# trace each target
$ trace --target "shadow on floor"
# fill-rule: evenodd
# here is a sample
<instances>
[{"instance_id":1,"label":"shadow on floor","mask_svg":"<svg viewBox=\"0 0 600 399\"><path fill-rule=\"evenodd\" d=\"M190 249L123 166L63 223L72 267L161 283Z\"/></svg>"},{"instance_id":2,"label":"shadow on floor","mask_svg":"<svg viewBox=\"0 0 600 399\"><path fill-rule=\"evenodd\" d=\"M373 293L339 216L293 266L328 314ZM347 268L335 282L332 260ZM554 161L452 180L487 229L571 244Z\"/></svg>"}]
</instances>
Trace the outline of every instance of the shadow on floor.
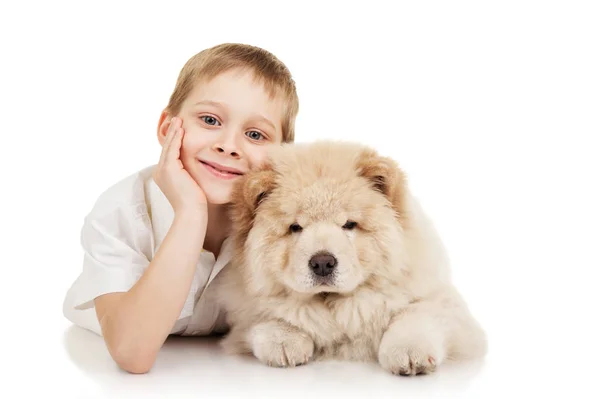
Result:
<instances>
[{"instance_id":1,"label":"shadow on floor","mask_svg":"<svg viewBox=\"0 0 600 399\"><path fill-rule=\"evenodd\" d=\"M66 331L64 337L64 347L73 363L88 377L109 394L127 392L128 397L143 396L149 394L170 396L174 394L181 395L187 393L192 397L208 397L226 394L247 397L280 397L292 393L306 395L310 393L344 393L397 397L402 393L416 397L425 397L437 394L445 395L465 391L484 366L484 361L461 364L445 364L435 373L427 376L401 377L390 375L376 364L348 363L335 361L315 363L288 369L266 367L251 356L229 356L222 353L216 337L170 337L163 347L152 370L145 375L132 375L118 368L110 356L101 337L93 333L72 325Z\"/></svg>"}]
</instances>

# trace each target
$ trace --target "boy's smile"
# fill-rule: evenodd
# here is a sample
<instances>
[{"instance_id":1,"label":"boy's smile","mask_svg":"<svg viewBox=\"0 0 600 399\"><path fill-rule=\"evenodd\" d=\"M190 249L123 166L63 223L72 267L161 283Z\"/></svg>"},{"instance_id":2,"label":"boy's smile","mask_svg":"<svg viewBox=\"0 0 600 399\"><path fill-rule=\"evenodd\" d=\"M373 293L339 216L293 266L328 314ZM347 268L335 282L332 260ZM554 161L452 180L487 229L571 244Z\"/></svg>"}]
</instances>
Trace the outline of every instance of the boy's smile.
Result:
<instances>
[{"instance_id":1,"label":"boy's smile","mask_svg":"<svg viewBox=\"0 0 600 399\"><path fill-rule=\"evenodd\" d=\"M270 97L261 82L255 79L254 74L250 71L235 69L220 74L211 80L198 82L184 102L178 116L182 118L184 134L180 157L185 168L206 194L209 204L223 204L229 202L233 181L265 160L269 146L282 143L282 122L284 115L284 99L280 96Z\"/></svg>"},{"instance_id":2,"label":"boy's smile","mask_svg":"<svg viewBox=\"0 0 600 399\"><path fill-rule=\"evenodd\" d=\"M217 163L210 162L199 159L200 163L204 165L209 171L219 178L226 179L231 179L235 178L244 174L245 173L237 169L228 167L221 165Z\"/></svg>"}]
</instances>

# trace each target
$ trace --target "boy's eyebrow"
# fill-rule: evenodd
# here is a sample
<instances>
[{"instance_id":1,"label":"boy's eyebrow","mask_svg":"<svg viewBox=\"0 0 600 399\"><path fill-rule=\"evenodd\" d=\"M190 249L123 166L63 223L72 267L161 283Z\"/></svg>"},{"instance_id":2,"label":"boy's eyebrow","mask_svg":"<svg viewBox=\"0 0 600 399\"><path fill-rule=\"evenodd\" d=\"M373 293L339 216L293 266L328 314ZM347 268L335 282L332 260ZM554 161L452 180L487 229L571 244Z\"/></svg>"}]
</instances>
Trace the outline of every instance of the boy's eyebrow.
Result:
<instances>
[{"instance_id":1,"label":"boy's eyebrow","mask_svg":"<svg viewBox=\"0 0 600 399\"><path fill-rule=\"evenodd\" d=\"M274 130L276 130L275 126L270 120L263 116L259 115L257 115L256 118L261 121L267 124Z\"/></svg>"},{"instance_id":2,"label":"boy's eyebrow","mask_svg":"<svg viewBox=\"0 0 600 399\"><path fill-rule=\"evenodd\" d=\"M222 103L210 100L203 100L194 104L195 106L200 105L208 105L224 109L226 109L226 106ZM255 118L267 124L274 130L276 130L276 128L273 122L272 122L267 118L261 115L256 115Z\"/></svg>"},{"instance_id":3,"label":"boy's eyebrow","mask_svg":"<svg viewBox=\"0 0 600 399\"><path fill-rule=\"evenodd\" d=\"M203 100L193 104L196 105L209 105L221 108L225 108L225 106L221 103L215 101L207 100Z\"/></svg>"}]
</instances>

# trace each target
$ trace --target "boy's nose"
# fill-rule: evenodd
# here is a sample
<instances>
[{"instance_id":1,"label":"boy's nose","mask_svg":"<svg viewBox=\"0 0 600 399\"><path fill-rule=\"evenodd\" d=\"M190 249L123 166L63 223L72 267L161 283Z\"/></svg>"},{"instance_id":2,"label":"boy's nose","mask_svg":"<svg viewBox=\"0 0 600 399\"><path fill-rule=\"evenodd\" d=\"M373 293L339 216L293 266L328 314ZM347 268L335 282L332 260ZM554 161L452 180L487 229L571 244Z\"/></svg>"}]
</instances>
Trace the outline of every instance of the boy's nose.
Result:
<instances>
[{"instance_id":1,"label":"boy's nose","mask_svg":"<svg viewBox=\"0 0 600 399\"><path fill-rule=\"evenodd\" d=\"M235 158L239 158L241 154L239 150L234 136L230 134L224 133L214 144L213 149L218 152Z\"/></svg>"},{"instance_id":2,"label":"boy's nose","mask_svg":"<svg viewBox=\"0 0 600 399\"><path fill-rule=\"evenodd\" d=\"M215 147L216 151L220 152L221 153L227 153L227 155L231 155L232 157L239 158L239 154L237 150L228 148L224 146L220 145L216 145Z\"/></svg>"}]
</instances>

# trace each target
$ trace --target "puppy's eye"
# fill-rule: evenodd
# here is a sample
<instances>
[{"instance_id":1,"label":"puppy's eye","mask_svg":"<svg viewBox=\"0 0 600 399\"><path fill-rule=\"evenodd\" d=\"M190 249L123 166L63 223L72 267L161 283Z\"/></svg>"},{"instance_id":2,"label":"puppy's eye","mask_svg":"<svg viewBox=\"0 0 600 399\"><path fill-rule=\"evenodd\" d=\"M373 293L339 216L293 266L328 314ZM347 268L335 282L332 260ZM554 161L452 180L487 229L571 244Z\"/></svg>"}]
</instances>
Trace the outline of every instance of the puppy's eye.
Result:
<instances>
[{"instance_id":1,"label":"puppy's eye","mask_svg":"<svg viewBox=\"0 0 600 399\"><path fill-rule=\"evenodd\" d=\"M303 228L297 223L293 223L289 228L290 232L295 233L302 231Z\"/></svg>"},{"instance_id":2,"label":"puppy's eye","mask_svg":"<svg viewBox=\"0 0 600 399\"><path fill-rule=\"evenodd\" d=\"M350 230L354 229L357 225L357 223L349 220L342 226L345 229Z\"/></svg>"}]
</instances>

